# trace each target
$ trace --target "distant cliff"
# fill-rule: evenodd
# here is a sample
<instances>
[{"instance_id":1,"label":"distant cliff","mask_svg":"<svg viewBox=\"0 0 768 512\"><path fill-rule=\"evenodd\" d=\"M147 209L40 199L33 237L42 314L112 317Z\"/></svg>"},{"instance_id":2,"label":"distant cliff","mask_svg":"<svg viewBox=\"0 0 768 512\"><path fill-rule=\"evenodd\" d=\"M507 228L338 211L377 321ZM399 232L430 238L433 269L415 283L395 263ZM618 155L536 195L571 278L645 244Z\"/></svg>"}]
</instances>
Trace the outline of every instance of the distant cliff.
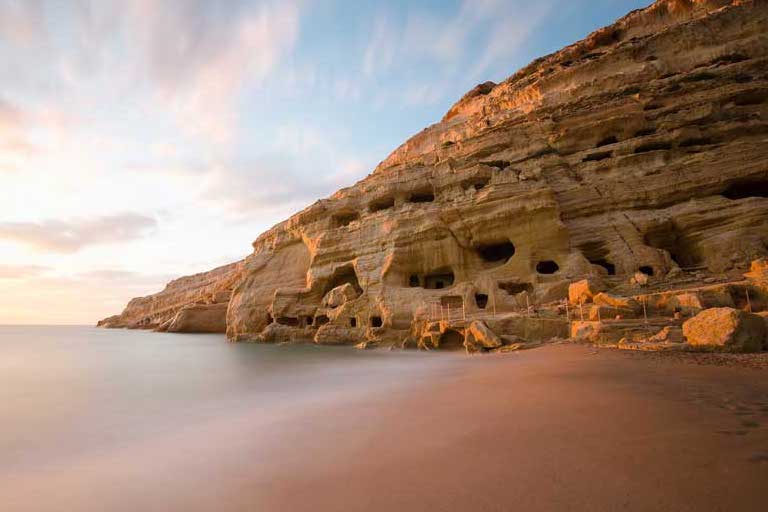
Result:
<instances>
[{"instance_id":1,"label":"distant cliff","mask_svg":"<svg viewBox=\"0 0 768 512\"><path fill-rule=\"evenodd\" d=\"M172 282L159 294L132 300L122 314L99 322L103 326L155 328L173 331L225 331L231 340L400 343L415 335L424 319L459 311L464 319L483 313L494 316L565 299L570 282L588 276L624 284L638 272L656 281L687 273L721 274L746 267L751 260L768 254L768 5L765 1L661 0L552 55L538 59L500 84L485 82L468 93L438 122L406 141L362 181L312 205L258 237L245 261Z\"/></svg>"}]
</instances>

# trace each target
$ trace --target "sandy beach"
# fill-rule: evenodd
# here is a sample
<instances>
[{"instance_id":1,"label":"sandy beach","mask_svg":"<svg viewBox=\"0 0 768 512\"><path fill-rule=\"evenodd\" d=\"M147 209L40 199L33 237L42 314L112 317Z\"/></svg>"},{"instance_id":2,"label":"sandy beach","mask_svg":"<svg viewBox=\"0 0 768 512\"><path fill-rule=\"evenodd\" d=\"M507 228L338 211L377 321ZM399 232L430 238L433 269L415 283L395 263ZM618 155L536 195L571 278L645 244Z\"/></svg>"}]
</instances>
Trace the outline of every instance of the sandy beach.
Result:
<instances>
[{"instance_id":1,"label":"sandy beach","mask_svg":"<svg viewBox=\"0 0 768 512\"><path fill-rule=\"evenodd\" d=\"M5 510L20 511L169 511L305 511L365 510L522 511L674 510L678 511L765 510L768 496L768 373L755 369L692 364L675 359L643 356L571 345L554 345L520 353L478 357L438 354L363 354L359 361L353 349L334 352L352 358L328 377L340 386L312 398L312 377L300 384L307 400L293 401L284 381L274 381L267 396L249 390L236 397L240 404L217 405L218 395L209 402L196 392L180 401L184 404L166 424L162 416L126 418L119 391L112 400L119 404L103 425L67 415L64 406L42 432L11 444L0 466L0 498ZM264 349L276 357L288 348L220 345L216 339L206 343L205 365L217 351L260 358ZM153 369L146 380L152 394L164 393ZM150 351L155 361L163 350L177 358L178 347ZM79 410L94 394L93 388L78 399ZM246 366L238 379L252 379ZM188 348L182 362L200 350ZM96 438L106 430L112 437ZM407 364L408 371L392 370Z\"/></svg>"}]
</instances>

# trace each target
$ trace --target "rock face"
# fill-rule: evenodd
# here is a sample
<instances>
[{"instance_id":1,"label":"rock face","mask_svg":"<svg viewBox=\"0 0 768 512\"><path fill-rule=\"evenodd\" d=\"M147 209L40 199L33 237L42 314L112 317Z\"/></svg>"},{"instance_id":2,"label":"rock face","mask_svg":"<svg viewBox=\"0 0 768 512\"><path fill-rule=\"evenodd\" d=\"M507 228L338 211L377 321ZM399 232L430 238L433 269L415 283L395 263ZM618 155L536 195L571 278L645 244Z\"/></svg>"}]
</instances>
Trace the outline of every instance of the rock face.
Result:
<instances>
[{"instance_id":1,"label":"rock face","mask_svg":"<svg viewBox=\"0 0 768 512\"><path fill-rule=\"evenodd\" d=\"M314 204L259 236L245 261L172 282L162 293L132 301L123 313L106 321L109 326L159 326L202 297L211 304L211 292L231 294L226 315L226 333L231 340L401 344L429 322L456 319L464 334L472 319L492 317L489 326L529 325L535 319L495 321L568 297L569 283L581 279L617 279L626 284L638 273L649 278L692 271L716 273L745 269L749 261L768 253L768 3L745 0L659 0L648 8L634 12L576 44L534 62L500 84L485 82L465 95L441 120L403 143L364 180ZM463 336L443 332L444 344L451 344ZM554 327L567 333L567 323Z\"/></svg>"},{"instance_id":2,"label":"rock face","mask_svg":"<svg viewBox=\"0 0 768 512\"><path fill-rule=\"evenodd\" d=\"M739 352L756 352L762 350L766 334L765 320L761 316L730 308L713 308L704 311L683 324L683 334L687 341L691 345L720 347Z\"/></svg>"},{"instance_id":3,"label":"rock face","mask_svg":"<svg viewBox=\"0 0 768 512\"><path fill-rule=\"evenodd\" d=\"M226 311L234 284L241 279L243 263L238 262L206 272L180 278L170 282L163 291L149 296L132 299L122 313L100 321L97 325L101 327L114 328L122 327L167 330L173 332L226 332Z\"/></svg>"}]
</instances>

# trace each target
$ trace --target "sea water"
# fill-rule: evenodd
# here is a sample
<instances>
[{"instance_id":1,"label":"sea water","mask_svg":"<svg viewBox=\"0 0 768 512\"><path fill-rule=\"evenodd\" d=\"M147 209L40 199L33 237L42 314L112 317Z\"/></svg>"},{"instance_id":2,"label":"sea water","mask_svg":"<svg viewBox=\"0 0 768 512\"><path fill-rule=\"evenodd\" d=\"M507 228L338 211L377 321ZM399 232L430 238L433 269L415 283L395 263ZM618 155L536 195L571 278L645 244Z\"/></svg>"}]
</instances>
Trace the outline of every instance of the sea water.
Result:
<instances>
[{"instance_id":1,"label":"sea water","mask_svg":"<svg viewBox=\"0 0 768 512\"><path fill-rule=\"evenodd\" d=\"M233 474L253 472L260 453L266 453L270 430L290 428L307 409L327 408L399 385L416 381L441 357L411 352L363 351L348 347L328 347L309 345L271 345L228 343L223 335L177 334L67 326L0 326L0 510L102 510L163 509L180 507L179 495L200 496L200 489L189 489L191 484L214 479L224 471ZM330 417L318 428L333 428L336 418Z\"/></svg>"}]
</instances>

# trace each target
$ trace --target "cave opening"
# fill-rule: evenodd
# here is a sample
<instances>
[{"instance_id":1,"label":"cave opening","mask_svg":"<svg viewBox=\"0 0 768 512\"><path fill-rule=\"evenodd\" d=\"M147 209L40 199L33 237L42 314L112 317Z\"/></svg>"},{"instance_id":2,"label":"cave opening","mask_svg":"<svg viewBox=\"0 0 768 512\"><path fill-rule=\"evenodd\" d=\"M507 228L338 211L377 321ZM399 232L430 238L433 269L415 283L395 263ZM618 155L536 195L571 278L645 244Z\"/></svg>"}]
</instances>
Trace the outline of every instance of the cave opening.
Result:
<instances>
[{"instance_id":1,"label":"cave opening","mask_svg":"<svg viewBox=\"0 0 768 512\"><path fill-rule=\"evenodd\" d=\"M318 327L326 324L330 321L328 316L324 315L321 315L316 317L315 323Z\"/></svg>"},{"instance_id":2,"label":"cave opening","mask_svg":"<svg viewBox=\"0 0 768 512\"><path fill-rule=\"evenodd\" d=\"M537 273L542 274L549 275L554 274L559 271L559 265L555 261L549 260L545 260L537 263L536 268Z\"/></svg>"},{"instance_id":3,"label":"cave opening","mask_svg":"<svg viewBox=\"0 0 768 512\"><path fill-rule=\"evenodd\" d=\"M350 327L357 327L357 318L355 317L350 317L349 319L349 323Z\"/></svg>"},{"instance_id":4,"label":"cave opening","mask_svg":"<svg viewBox=\"0 0 768 512\"><path fill-rule=\"evenodd\" d=\"M343 227L347 226L352 222L359 219L359 215L354 212L342 212L335 214L332 218L334 227Z\"/></svg>"},{"instance_id":5,"label":"cave opening","mask_svg":"<svg viewBox=\"0 0 768 512\"><path fill-rule=\"evenodd\" d=\"M597 265L605 269L609 275L616 275L616 267L608 258L609 252L605 247L604 243L600 241L593 241L582 244L578 247L587 260L593 265Z\"/></svg>"},{"instance_id":6,"label":"cave opening","mask_svg":"<svg viewBox=\"0 0 768 512\"><path fill-rule=\"evenodd\" d=\"M417 274L413 274L409 276L409 287L420 287L421 285L420 279L418 275Z\"/></svg>"},{"instance_id":7,"label":"cave opening","mask_svg":"<svg viewBox=\"0 0 768 512\"><path fill-rule=\"evenodd\" d=\"M597 143L596 148L618 143L618 139L614 136L609 136Z\"/></svg>"},{"instance_id":8,"label":"cave opening","mask_svg":"<svg viewBox=\"0 0 768 512\"><path fill-rule=\"evenodd\" d=\"M527 283L515 281L506 281L500 282L498 284L499 289L506 291L510 295L516 295L523 292L532 293L533 291L533 286L531 283Z\"/></svg>"},{"instance_id":9,"label":"cave opening","mask_svg":"<svg viewBox=\"0 0 768 512\"><path fill-rule=\"evenodd\" d=\"M424 288L429 289L443 289L453 285L455 278L453 271L449 269L447 270L440 270L433 273L429 274L424 277Z\"/></svg>"},{"instance_id":10,"label":"cave opening","mask_svg":"<svg viewBox=\"0 0 768 512\"><path fill-rule=\"evenodd\" d=\"M480 257L487 263L497 263L502 264L507 262L515 253L515 246L508 240L503 242L490 244L483 244L478 246L476 250Z\"/></svg>"},{"instance_id":11,"label":"cave opening","mask_svg":"<svg viewBox=\"0 0 768 512\"><path fill-rule=\"evenodd\" d=\"M637 147L634 151L635 154L639 154L649 152L657 151L668 150L672 149L672 144L665 142L650 142L652 143L643 144Z\"/></svg>"},{"instance_id":12,"label":"cave opening","mask_svg":"<svg viewBox=\"0 0 768 512\"><path fill-rule=\"evenodd\" d=\"M439 348L442 350L460 350L464 348L464 338L462 334L457 331L452 329L448 329L440 336L439 343Z\"/></svg>"},{"instance_id":13,"label":"cave opening","mask_svg":"<svg viewBox=\"0 0 768 512\"><path fill-rule=\"evenodd\" d=\"M723 197L732 200L744 199L757 197L762 198L768 198L768 179L764 179L762 180L753 180L739 181L729 184L726 189L722 192Z\"/></svg>"},{"instance_id":14,"label":"cave opening","mask_svg":"<svg viewBox=\"0 0 768 512\"><path fill-rule=\"evenodd\" d=\"M607 271L608 275L616 275L616 269L615 265L606 260L607 259L599 258L601 259L589 260L591 264L599 266L603 268Z\"/></svg>"},{"instance_id":15,"label":"cave opening","mask_svg":"<svg viewBox=\"0 0 768 512\"><path fill-rule=\"evenodd\" d=\"M463 181L461 185L464 190L468 190L473 188L477 191L481 190L487 186L490 181L490 178L484 177L475 177Z\"/></svg>"},{"instance_id":16,"label":"cave opening","mask_svg":"<svg viewBox=\"0 0 768 512\"><path fill-rule=\"evenodd\" d=\"M414 191L409 197L408 201L412 203L429 203L435 201L435 196L433 191L429 190Z\"/></svg>"},{"instance_id":17,"label":"cave opening","mask_svg":"<svg viewBox=\"0 0 768 512\"><path fill-rule=\"evenodd\" d=\"M377 328L382 326L383 324L382 318L379 316L371 316L370 319L370 323L371 327Z\"/></svg>"},{"instance_id":18,"label":"cave opening","mask_svg":"<svg viewBox=\"0 0 768 512\"><path fill-rule=\"evenodd\" d=\"M278 316L277 321L278 324L288 326L295 327L299 325L299 319L295 317L279 317Z\"/></svg>"},{"instance_id":19,"label":"cave opening","mask_svg":"<svg viewBox=\"0 0 768 512\"><path fill-rule=\"evenodd\" d=\"M305 316L304 319L305 325L310 326L312 326L314 323L314 318L311 316Z\"/></svg>"},{"instance_id":20,"label":"cave opening","mask_svg":"<svg viewBox=\"0 0 768 512\"><path fill-rule=\"evenodd\" d=\"M476 293L474 297L475 297L475 302L478 308L481 309L486 309L488 302L489 298L488 294Z\"/></svg>"},{"instance_id":21,"label":"cave opening","mask_svg":"<svg viewBox=\"0 0 768 512\"><path fill-rule=\"evenodd\" d=\"M394 197L385 197L380 199L373 201L369 204L369 211L372 213L392 208L395 204L395 200Z\"/></svg>"},{"instance_id":22,"label":"cave opening","mask_svg":"<svg viewBox=\"0 0 768 512\"><path fill-rule=\"evenodd\" d=\"M324 289L323 296L324 296L333 289L344 284L349 284L354 288L358 295L363 292L352 264L347 264L335 268L331 276Z\"/></svg>"},{"instance_id":23,"label":"cave opening","mask_svg":"<svg viewBox=\"0 0 768 512\"><path fill-rule=\"evenodd\" d=\"M593 153L586 156L582 159L582 162L601 161L613 157L613 152L611 151Z\"/></svg>"},{"instance_id":24,"label":"cave opening","mask_svg":"<svg viewBox=\"0 0 768 512\"><path fill-rule=\"evenodd\" d=\"M639 270L639 272L648 276L653 276L654 274L654 270L652 266L640 266L638 270Z\"/></svg>"},{"instance_id":25,"label":"cave opening","mask_svg":"<svg viewBox=\"0 0 768 512\"><path fill-rule=\"evenodd\" d=\"M655 226L644 235L644 243L649 246L665 251L669 254L671 259L682 269L699 267L702 263L702 257L696 243L689 239L674 222L670 221Z\"/></svg>"}]
</instances>

